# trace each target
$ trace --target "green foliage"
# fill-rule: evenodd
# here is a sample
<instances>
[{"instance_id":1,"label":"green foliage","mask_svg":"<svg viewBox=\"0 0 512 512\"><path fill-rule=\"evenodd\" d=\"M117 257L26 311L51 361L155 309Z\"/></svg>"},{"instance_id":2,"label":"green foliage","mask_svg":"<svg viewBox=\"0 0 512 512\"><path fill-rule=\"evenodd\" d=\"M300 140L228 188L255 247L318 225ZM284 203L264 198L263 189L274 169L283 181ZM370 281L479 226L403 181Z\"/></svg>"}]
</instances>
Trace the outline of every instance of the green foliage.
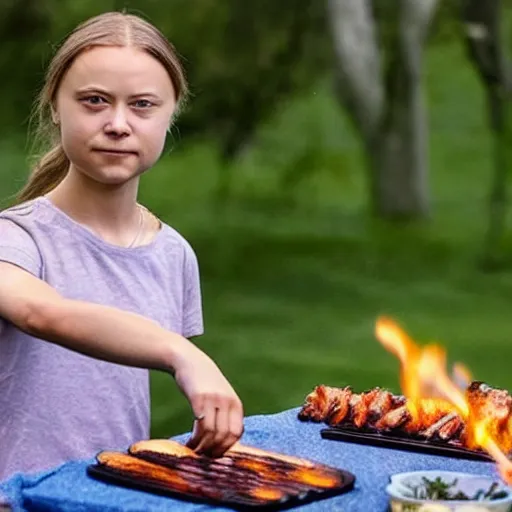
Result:
<instances>
[{"instance_id":1,"label":"green foliage","mask_svg":"<svg viewBox=\"0 0 512 512\"><path fill-rule=\"evenodd\" d=\"M3 6L0 24L0 65L9 71L0 84L0 92L11 100L3 109L3 132L11 132L13 125L26 129L33 99L42 82L44 71L56 45L79 23L89 17L113 9L136 13L154 22L175 45L181 55L191 84L192 93L189 106L178 123L180 136L207 138L218 146L222 158L231 159L250 142L259 125L272 117L282 101L297 93L309 93L320 78L330 76L333 65L331 42L325 18L325 3L308 0L291 0L287 2L232 0L218 3L212 0L170 0L162 9L162 3L155 0L113 0L107 2L96 0L12 0ZM458 0L441 1L434 29L435 41L443 41L459 37ZM391 5L385 2L374 2L383 42L393 32L394 18L386 15Z\"/></svg>"},{"instance_id":2,"label":"green foliage","mask_svg":"<svg viewBox=\"0 0 512 512\"><path fill-rule=\"evenodd\" d=\"M332 98L319 88L319 96L292 102L258 140L254 153L240 162L239 181L251 181L253 194L260 193L260 202L240 201L228 219L216 219L204 205L222 168L206 147L191 147L146 178L143 196L188 236L198 253L202 270L207 334L197 342L216 359L242 396L247 414L270 413L298 406L317 383L341 386L349 384L359 391L377 385L398 391L398 363L376 341L373 332L376 315L384 313L395 317L419 343L438 341L446 346L450 360L466 362L475 377L496 386L512 388L508 363L512 354L508 316L512 274L486 275L479 272L475 264L485 223L483 212L490 166L491 143L485 119L485 100L479 82L465 58L461 45L441 52L436 48L428 54L426 76L431 119L430 154L436 208L432 222L423 226L395 226L370 222L358 213L364 201L361 184L362 166L360 145L344 120L332 113ZM340 153L349 164L346 178L336 181L325 175L323 185L306 180L295 189L295 207L290 209L277 199L264 203L266 179L254 180L254 173L279 176L286 167L273 153L281 144L291 160L299 118L306 126L335 131L342 143ZM155 373L152 380L155 400L153 434L167 435L191 428L189 407L167 377ZM268 147L268 138L280 136L279 143ZM274 164L256 165L267 157ZM171 200L167 191L180 190Z\"/></svg>"},{"instance_id":3,"label":"green foliage","mask_svg":"<svg viewBox=\"0 0 512 512\"><path fill-rule=\"evenodd\" d=\"M461 20L461 0L441 0L439 3L430 33L432 42L440 45L445 44L449 44L461 39L463 35L463 26Z\"/></svg>"},{"instance_id":4,"label":"green foliage","mask_svg":"<svg viewBox=\"0 0 512 512\"><path fill-rule=\"evenodd\" d=\"M251 137L260 123L272 115L279 101L296 91L310 88L330 67L330 42L325 33L324 8L321 3L304 0L293 0L285 3L268 0L249 2L242 0L230 0L220 4L209 0L201 0L195 9L184 9L184 2L174 1L164 16L159 15L159 23L185 57L193 94L191 106L179 123L181 132L185 135L190 133L208 137L219 145L222 156L230 160ZM144 9L152 18L151 3ZM199 45L196 34L201 34Z\"/></svg>"},{"instance_id":5,"label":"green foliage","mask_svg":"<svg viewBox=\"0 0 512 512\"><path fill-rule=\"evenodd\" d=\"M420 485L405 485L410 489L411 493L410 497L419 500L446 501L454 500L457 501L490 501L502 499L508 496L507 492L503 490L495 490L501 485L497 482L492 482L487 489L479 489L472 495L468 495L459 489L457 489L458 479L454 479L452 482L446 482L439 476L433 480L423 477Z\"/></svg>"},{"instance_id":6,"label":"green foliage","mask_svg":"<svg viewBox=\"0 0 512 512\"><path fill-rule=\"evenodd\" d=\"M2 69L16 70L0 87L4 93L13 96L16 107L10 112L4 112L5 119L15 119L17 123L27 119L32 99L41 82L44 66L51 55L53 46L61 41L74 26L89 17L111 9L123 9L143 16L156 24L173 43L182 56L191 84L192 96L190 106L180 120L180 131L183 135L207 137L217 143L223 156L230 158L250 139L260 122L271 116L279 101L291 93L308 88L330 68L330 40L326 34L323 4L309 0L293 0L289 2L230 0L221 3L210 0L194 0L192 9L190 0L174 0L166 3L164 10L160 1L123 1L73 0L21 0L3 8L11 31L1 32L2 50L0 54Z\"/></svg>"}]
</instances>

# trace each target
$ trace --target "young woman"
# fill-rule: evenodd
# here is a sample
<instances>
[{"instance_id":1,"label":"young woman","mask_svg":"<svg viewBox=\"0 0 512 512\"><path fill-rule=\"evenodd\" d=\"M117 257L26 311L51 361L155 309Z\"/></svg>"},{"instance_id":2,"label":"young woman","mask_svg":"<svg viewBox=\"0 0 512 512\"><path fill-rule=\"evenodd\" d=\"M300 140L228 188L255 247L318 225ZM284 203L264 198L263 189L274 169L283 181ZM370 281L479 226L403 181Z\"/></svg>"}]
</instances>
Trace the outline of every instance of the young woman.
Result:
<instances>
[{"instance_id":1,"label":"young woman","mask_svg":"<svg viewBox=\"0 0 512 512\"><path fill-rule=\"evenodd\" d=\"M17 472L32 472L47 469L71 459L92 457L101 449L126 449L129 444L148 437L150 424L149 368L171 373L191 405L195 418L189 447L218 457L240 438L243 428L243 410L239 398L213 361L187 339L203 333L198 263L194 252L185 239L137 202L139 177L160 158L167 132L186 95L186 79L173 47L155 27L139 17L120 13L107 13L84 22L69 35L50 64L38 104L40 134L53 137L52 147L38 162L16 205L0 213L0 481Z\"/></svg>"}]
</instances>

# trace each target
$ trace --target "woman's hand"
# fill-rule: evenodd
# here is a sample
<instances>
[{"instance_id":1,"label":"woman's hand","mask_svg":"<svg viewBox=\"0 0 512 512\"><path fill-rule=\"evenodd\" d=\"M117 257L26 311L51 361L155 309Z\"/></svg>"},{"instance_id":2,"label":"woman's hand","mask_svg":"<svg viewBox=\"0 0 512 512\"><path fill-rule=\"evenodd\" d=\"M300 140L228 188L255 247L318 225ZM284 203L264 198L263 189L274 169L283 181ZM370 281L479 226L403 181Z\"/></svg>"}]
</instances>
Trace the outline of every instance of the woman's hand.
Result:
<instances>
[{"instance_id":1,"label":"woman's hand","mask_svg":"<svg viewBox=\"0 0 512 512\"><path fill-rule=\"evenodd\" d=\"M174 373L177 384L190 402L195 418L192 436L186 445L199 453L203 453L215 457L220 457L240 438L243 432L243 419L244 415L242 403L227 380L212 360L197 348L188 357L182 358Z\"/></svg>"}]
</instances>

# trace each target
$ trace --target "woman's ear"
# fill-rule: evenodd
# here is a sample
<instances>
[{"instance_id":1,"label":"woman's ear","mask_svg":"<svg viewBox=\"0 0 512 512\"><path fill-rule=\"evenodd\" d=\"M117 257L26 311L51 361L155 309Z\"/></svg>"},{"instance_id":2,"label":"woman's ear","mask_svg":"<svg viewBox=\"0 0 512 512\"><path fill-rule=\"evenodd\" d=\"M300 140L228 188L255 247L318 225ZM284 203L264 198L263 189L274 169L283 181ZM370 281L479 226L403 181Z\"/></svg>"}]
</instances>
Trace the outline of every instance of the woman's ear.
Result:
<instances>
[{"instance_id":1,"label":"woman's ear","mask_svg":"<svg viewBox=\"0 0 512 512\"><path fill-rule=\"evenodd\" d=\"M60 123L60 119L57 111L54 106L53 104L51 107L51 115L52 121L54 125L59 125Z\"/></svg>"}]
</instances>

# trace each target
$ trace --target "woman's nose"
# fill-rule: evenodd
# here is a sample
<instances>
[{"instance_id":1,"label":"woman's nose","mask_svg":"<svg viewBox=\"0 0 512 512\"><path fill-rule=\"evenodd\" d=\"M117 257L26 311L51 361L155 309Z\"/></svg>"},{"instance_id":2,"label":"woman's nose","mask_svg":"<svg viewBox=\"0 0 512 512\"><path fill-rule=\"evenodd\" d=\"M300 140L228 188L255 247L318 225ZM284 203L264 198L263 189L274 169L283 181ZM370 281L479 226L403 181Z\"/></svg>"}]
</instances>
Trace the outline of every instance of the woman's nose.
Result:
<instances>
[{"instance_id":1,"label":"woman's nose","mask_svg":"<svg viewBox=\"0 0 512 512\"><path fill-rule=\"evenodd\" d=\"M127 114L125 110L121 105L112 111L112 115L109 121L105 126L105 131L110 135L118 136L122 136L129 135L132 131L129 123Z\"/></svg>"}]
</instances>

